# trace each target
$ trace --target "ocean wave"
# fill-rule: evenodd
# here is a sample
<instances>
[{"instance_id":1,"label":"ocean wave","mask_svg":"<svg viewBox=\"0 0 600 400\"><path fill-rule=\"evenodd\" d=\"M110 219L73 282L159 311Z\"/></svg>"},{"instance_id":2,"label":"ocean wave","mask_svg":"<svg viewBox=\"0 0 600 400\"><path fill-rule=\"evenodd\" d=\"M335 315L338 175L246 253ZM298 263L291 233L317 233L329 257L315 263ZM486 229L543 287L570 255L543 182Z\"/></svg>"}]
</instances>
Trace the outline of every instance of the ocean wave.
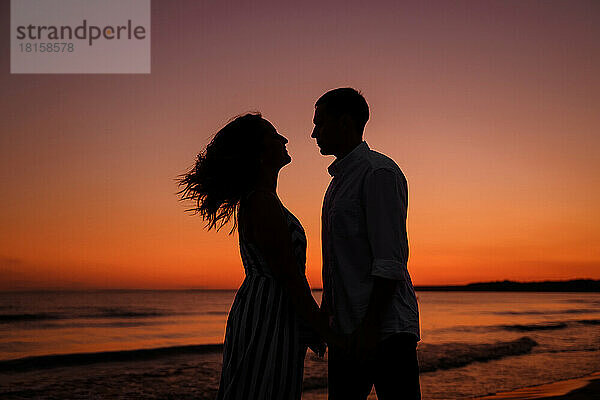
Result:
<instances>
[{"instance_id":1,"label":"ocean wave","mask_svg":"<svg viewBox=\"0 0 600 400\"><path fill-rule=\"evenodd\" d=\"M77 313L72 311L62 312L19 313L4 314L0 314L0 324L6 324L24 322L35 322L53 320L103 319L141 319L174 316L216 315L227 315L228 311L209 311L187 312L169 312L161 310L149 309L108 308L102 307L94 308L77 309Z\"/></svg>"},{"instance_id":2,"label":"ocean wave","mask_svg":"<svg viewBox=\"0 0 600 400\"><path fill-rule=\"evenodd\" d=\"M491 325L482 325L466 326L462 325L446 327L434 330L432 332L454 332L477 333L487 333L491 331L503 330L521 332L552 330L564 329L578 325L600 325L600 319L584 319L580 320L565 320L541 322L531 324Z\"/></svg>"},{"instance_id":3,"label":"ocean wave","mask_svg":"<svg viewBox=\"0 0 600 400\"><path fill-rule=\"evenodd\" d=\"M563 353L584 352L596 352L600 351L600 346L585 346L583 347L566 348L560 349L548 349L544 352L547 353L555 354L558 353Z\"/></svg>"},{"instance_id":4,"label":"ocean wave","mask_svg":"<svg viewBox=\"0 0 600 400\"><path fill-rule=\"evenodd\" d=\"M600 325L600 319L584 319L582 320L575 320L553 321L528 324L500 325L488 327L489 328L495 328L503 330L522 332L554 330L564 329L576 325ZM483 326L478 328L484 328Z\"/></svg>"},{"instance_id":5,"label":"ocean wave","mask_svg":"<svg viewBox=\"0 0 600 400\"><path fill-rule=\"evenodd\" d=\"M163 316L168 314L157 311L141 311L122 309L99 309L95 312L83 313L79 314L54 312L40 313L5 314L0 314L0 323L26 322L31 321L58 320L74 319L115 318L123 319L126 318L145 318Z\"/></svg>"},{"instance_id":6,"label":"ocean wave","mask_svg":"<svg viewBox=\"0 0 600 400\"><path fill-rule=\"evenodd\" d=\"M589 325L600 325L600 319L584 319L586 320L582 320L576 321L579 323Z\"/></svg>"},{"instance_id":7,"label":"ocean wave","mask_svg":"<svg viewBox=\"0 0 600 400\"><path fill-rule=\"evenodd\" d=\"M194 345L120 351L39 356L10 360L0 361L0 372L13 371L23 371L110 362L121 362L145 360L185 354L201 354L221 352L223 348L223 344L213 344L211 345ZM430 372L442 369L458 368L474 362L482 362L529 353L538 343L528 337L522 337L517 340L483 344L455 343L433 344L419 344L418 351L421 372ZM306 383L312 388L321 387L324 381L321 376L315 376Z\"/></svg>"},{"instance_id":8,"label":"ocean wave","mask_svg":"<svg viewBox=\"0 0 600 400\"><path fill-rule=\"evenodd\" d=\"M525 324L506 325L502 325L501 328L505 330L523 332L533 331L548 330L554 330L567 328L568 324L564 322L551 322L549 323Z\"/></svg>"},{"instance_id":9,"label":"ocean wave","mask_svg":"<svg viewBox=\"0 0 600 400\"><path fill-rule=\"evenodd\" d=\"M58 322L48 321L33 325L19 328L24 330L31 329L61 329L70 328L68 329L77 328L126 328L148 326L154 326L172 324L172 322L168 320L164 321L144 321L140 320L122 321L111 321L107 322L101 321L70 322L78 320L62 320Z\"/></svg>"},{"instance_id":10,"label":"ocean wave","mask_svg":"<svg viewBox=\"0 0 600 400\"><path fill-rule=\"evenodd\" d=\"M61 354L29 357L18 359L0 361L0 372L16 372L70 366L76 366L109 362L125 362L146 360L184 354L204 354L208 353L221 352L223 348L223 344L208 344L206 345L191 345L144 349L87 353Z\"/></svg>"},{"instance_id":11,"label":"ocean wave","mask_svg":"<svg viewBox=\"0 0 600 400\"><path fill-rule=\"evenodd\" d=\"M0 323L8 323L26 321L37 321L55 319L60 319L62 315L50 313L23 313L21 314L0 314Z\"/></svg>"},{"instance_id":12,"label":"ocean wave","mask_svg":"<svg viewBox=\"0 0 600 400\"><path fill-rule=\"evenodd\" d=\"M526 336L513 341L502 341L494 343L473 344L465 343L423 344L419 346L419 363L421 372L430 372L461 367L476 362L482 362L500 359L506 357L527 354L539 343L534 340Z\"/></svg>"},{"instance_id":13,"label":"ocean wave","mask_svg":"<svg viewBox=\"0 0 600 400\"><path fill-rule=\"evenodd\" d=\"M141 318L162 316L166 314L166 313L156 310L134 310L119 308L100 308L98 312L87 315L83 315L82 318Z\"/></svg>"},{"instance_id":14,"label":"ocean wave","mask_svg":"<svg viewBox=\"0 0 600 400\"><path fill-rule=\"evenodd\" d=\"M556 310L544 311L539 310L521 311L495 311L489 313L499 315L542 315L565 314L576 314L593 313L597 313L600 311L599 309L581 308L575 309Z\"/></svg>"}]
</instances>

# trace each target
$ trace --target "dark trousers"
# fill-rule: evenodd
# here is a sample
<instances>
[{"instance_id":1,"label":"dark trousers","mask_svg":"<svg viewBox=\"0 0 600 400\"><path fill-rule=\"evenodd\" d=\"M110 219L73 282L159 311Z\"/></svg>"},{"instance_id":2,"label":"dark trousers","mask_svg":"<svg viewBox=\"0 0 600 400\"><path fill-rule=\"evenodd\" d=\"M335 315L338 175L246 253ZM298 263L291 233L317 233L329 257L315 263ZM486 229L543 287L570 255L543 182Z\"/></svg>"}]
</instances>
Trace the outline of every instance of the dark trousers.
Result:
<instances>
[{"instance_id":1,"label":"dark trousers","mask_svg":"<svg viewBox=\"0 0 600 400\"><path fill-rule=\"evenodd\" d=\"M366 400L374 384L378 400L401 400L405 399L416 400L421 399L419 377L419 369L416 348L417 341L413 334L398 333L378 343L375 356L363 364L351 358L342 350L334 347L329 349L328 360L328 384L329 400Z\"/></svg>"}]
</instances>

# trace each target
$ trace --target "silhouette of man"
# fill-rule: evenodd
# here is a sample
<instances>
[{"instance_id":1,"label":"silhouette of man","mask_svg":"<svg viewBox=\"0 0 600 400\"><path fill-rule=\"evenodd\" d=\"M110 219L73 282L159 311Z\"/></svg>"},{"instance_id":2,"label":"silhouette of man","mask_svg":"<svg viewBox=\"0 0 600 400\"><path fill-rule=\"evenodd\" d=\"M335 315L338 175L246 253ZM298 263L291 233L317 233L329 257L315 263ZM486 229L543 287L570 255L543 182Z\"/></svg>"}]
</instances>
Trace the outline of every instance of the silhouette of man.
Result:
<instances>
[{"instance_id":1,"label":"silhouette of man","mask_svg":"<svg viewBox=\"0 0 600 400\"><path fill-rule=\"evenodd\" d=\"M408 200L406 179L397 164L386 156L370 149L362 137L365 125L369 118L369 108L363 96L353 88L337 88L326 93L315 103L314 128L311 137L315 139L322 155L334 155L336 159L328 168L332 179L325 195L322 212L323 287L322 310L329 315L333 329L347 337L348 348L329 347L328 380L329 400L366 399L374 384L379 399L420 399L419 370L415 345L420 339L418 306L411 279L407 269L408 247L406 224Z\"/></svg>"}]
</instances>

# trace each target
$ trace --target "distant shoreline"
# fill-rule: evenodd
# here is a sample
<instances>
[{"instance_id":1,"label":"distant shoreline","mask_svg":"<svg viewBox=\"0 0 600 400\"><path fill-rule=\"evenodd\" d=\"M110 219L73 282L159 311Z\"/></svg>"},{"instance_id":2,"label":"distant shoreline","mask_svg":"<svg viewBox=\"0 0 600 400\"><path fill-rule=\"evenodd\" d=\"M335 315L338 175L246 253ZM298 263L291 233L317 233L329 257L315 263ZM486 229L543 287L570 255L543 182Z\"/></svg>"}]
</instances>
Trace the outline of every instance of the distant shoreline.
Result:
<instances>
[{"instance_id":1,"label":"distant shoreline","mask_svg":"<svg viewBox=\"0 0 600 400\"><path fill-rule=\"evenodd\" d=\"M582 279L577 280L561 281L518 282L507 280L501 281L472 283L465 285L450 285L428 286L415 286L415 291L467 291L478 292L482 291L505 292L600 292L600 280Z\"/></svg>"},{"instance_id":2,"label":"distant shoreline","mask_svg":"<svg viewBox=\"0 0 600 400\"><path fill-rule=\"evenodd\" d=\"M586 279L575 279L577 280L559 281L547 281L521 282L508 280L487 282L477 282L464 285L420 285L414 286L416 291L466 291L477 292L481 291L498 292L600 292L600 280ZM170 289L126 288L84 288L80 289L68 288L41 288L39 289L22 289L0 290L0 293L53 292L104 292L108 291L119 292L152 292L156 291L167 292L205 292L209 291L220 292L233 292L238 290L238 288L192 288ZM311 288L312 291L322 291L322 288Z\"/></svg>"}]
</instances>

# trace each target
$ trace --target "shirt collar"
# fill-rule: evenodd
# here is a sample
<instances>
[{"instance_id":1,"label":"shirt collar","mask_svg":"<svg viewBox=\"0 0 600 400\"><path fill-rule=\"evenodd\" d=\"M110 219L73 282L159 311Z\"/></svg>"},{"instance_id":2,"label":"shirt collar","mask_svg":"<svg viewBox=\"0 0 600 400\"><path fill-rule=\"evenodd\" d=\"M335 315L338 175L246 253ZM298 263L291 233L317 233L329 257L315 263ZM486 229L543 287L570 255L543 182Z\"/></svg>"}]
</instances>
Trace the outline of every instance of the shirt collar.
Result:
<instances>
[{"instance_id":1,"label":"shirt collar","mask_svg":"<svg viewBox=\"0 0 600 400\"><path fill-rule=\"evenodd\" d=\"M329 174L333 177L340 175L349 170L353 168L367 153L370 149L365 140L358 145L352 151L341 159L336 159L328 168Z\"/></svg>"}]
</instances>

